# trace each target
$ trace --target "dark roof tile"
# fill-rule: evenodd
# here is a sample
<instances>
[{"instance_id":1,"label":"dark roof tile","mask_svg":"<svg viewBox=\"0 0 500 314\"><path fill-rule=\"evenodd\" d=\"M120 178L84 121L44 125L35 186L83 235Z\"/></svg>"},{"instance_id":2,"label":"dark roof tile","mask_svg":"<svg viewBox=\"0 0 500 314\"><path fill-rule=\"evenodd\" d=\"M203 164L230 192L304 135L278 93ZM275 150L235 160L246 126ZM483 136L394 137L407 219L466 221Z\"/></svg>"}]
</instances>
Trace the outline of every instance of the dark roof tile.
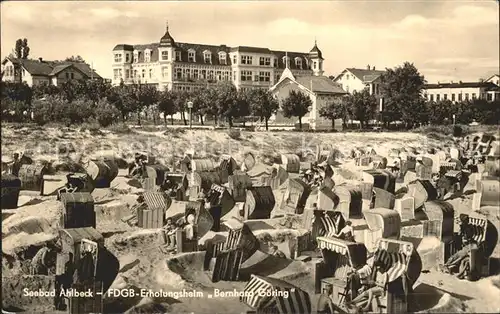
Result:
<instances>
[{"instance_id":1,"label":"dark roof tile","mask_svg":"<svg viewBox=\"0 0 500 314\"><path fill-rule=\"evenodd\" d=\"M329 78L325 76L300 76L298 75L294 77L298 83L311 90L314 92L321 93L347 94L347 92L343 90L340 84L334 82Z\"/></svg>"},{"instance_id":2,"label":"dark roof tile","mask_svg":"<svg viewBox=\"0 0 500 314\"><path fill-rule=\"evenodd\" d=\"M490 88L494 89L499 87L494 84L495 83L489 82L460 82L456 83L448 83L428 84L424 85L424 89L431 89L450 88Z\"/></svg>"},{"instance_id":3,"label":"dark roof tile","mask_svg":"<svg viewBox=\"0 0 500 314\"><path fill-rule=\"evenodd\" d=\"M363 81L365 81L365 76L369 81L373 81L376 77L380 76L386 72L382 70L371 70L365 69L349 68L345 69L347 70L357 77L359 79Z\"/></svg>"},{"instance_id":4,"label":"dark roof tile","mask_svg":"<svg viewBox=\"0 0 500 314\"><path fill-rule=\"evenodd\" d=\"M85 63L65 61L51 61L27 59L20 59L8 58L15 64L21 64L31 75L42 76L51 76L56 74L70 66L73 66L87 76L99 79L102 77L95 72L96 71L91 69L90 65Z\"/></svg>"}]
</instances>

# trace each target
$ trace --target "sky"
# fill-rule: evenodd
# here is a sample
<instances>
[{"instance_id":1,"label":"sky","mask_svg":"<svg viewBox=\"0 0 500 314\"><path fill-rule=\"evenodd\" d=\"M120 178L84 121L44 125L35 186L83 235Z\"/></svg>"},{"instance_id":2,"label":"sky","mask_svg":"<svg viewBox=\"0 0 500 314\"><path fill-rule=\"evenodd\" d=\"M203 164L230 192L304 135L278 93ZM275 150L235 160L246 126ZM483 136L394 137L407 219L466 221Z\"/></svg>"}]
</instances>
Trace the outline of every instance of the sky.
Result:
<instances>
[{"instance_id":1,"label":"sky","mask_svg":"<svg viewBox=\"0 0 500 314\"><path fill-rule=\"evenodd\" d=\"M1 57L5 57L12 51L18 38L28 38L31 58L42 57L47 60L59 60L74 55L80 55L104 77L111 78L112 48L118 44L144 44L158 42L165 32L165 25L168 20L171 35L178 42L196 43L233 46L254 46L286 51L309 52L317 39L318 47L323 51L325 75L338 75L347 67L365 68L368 64L379 69L396 67L407 61L414 63L429 83L449 81L475 81L499 72L499 2L495 0L430 0L312 1L81 1L1 1Z\"/></svg>"}]
</instances>

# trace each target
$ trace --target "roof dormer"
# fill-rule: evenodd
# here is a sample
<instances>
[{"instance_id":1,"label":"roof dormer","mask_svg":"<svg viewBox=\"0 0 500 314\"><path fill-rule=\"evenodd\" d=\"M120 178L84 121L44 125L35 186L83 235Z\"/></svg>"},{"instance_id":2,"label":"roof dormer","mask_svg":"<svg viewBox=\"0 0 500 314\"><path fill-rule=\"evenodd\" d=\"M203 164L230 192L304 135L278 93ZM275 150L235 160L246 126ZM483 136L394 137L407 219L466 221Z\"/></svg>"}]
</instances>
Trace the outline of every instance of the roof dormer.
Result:
<instances>
[{"instance_id":1,"label":"roof dormer","mask_svg":"<svg viewBox=\"0 0 500 314\"><path fill-rule=\"evenodd\" d=\"M290 57L288 57L287 55L282 57L282 61L286 68L289 68L290 64Z\"/></svg>"},{"instance_id":2,"label":"roof dormer","mask_svg":"<svg viewBox=\"0 0 500 314\"><path fill-rule=\"evenodd\" d=\"M218 54L219 59L219 63L225 65L227 64L227 53L224 51L220 51Z\"/></svg>"},{"instance_id":3,"label":"roof dormer","mask_svg":"<svg viewBox=\"0 0 500 314\"><path fill-rule=\"evenodd\" d=\"M212 63L212 55L211 51L207 50L205 50L203 51L204 63Z\"/></svg>"},{"instance_id":4,"label":"roof dormer","mask_svg":"<svg viewBox=\"0 0 500 314\"><path fill-rule=\"evenodd\" d=\"M298 69L302 69L303 67L302 60L303 59L299 57L295 57L295 64Z\"/></svg>"},{"instance_id":5,"label":"roof dormer","mask_svg":"<svg viewBox=\"0 0 500 314\"><path fill-rule=\"evenodd\" d=\"M136 50L134 50L133 53L134 58L133 62L136 63L140 62L139 61L140 51Z\"/></svg>"},{"instance_id":6,"label":"roof dormer","mask_svg":"<svg viewBox=\"0 0 500 314\"><path fill-rule=\"evenodd\" d=\"M144 50L144 62L150 62L151 60L151 54L152 50L148 48Z\"/></svg>"},{"instance_id":7,"label":"roof dormer","mask_svg":"<svg viewBox=\"0 0 500 314\"><path fill-rule=\"evenodd\" d=\"M188 50L188 62L196 62L196 51L192 48Z\"/></svg>"}]
</instances>

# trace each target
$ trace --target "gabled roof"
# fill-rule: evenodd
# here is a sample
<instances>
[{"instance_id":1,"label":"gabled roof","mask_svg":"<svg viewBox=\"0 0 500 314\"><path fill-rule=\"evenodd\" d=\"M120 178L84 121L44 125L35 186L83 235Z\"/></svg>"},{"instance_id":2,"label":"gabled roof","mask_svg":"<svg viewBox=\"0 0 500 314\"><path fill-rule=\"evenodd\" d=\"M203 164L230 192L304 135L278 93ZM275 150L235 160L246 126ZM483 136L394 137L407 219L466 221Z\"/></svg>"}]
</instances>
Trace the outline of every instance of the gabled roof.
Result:
<instances>
[{"instance_id":1,"label":"gabled roof","mask_svg":"<svg viewBox=\"0 0 500 314\"><path fill-rule=\"evenodd\" d=\"M499 74L495 74L491 76L484 81L487 81L495 77L499 77L500 75Z\"/></svg>"},{"instance_id":2,"label":"gabled roof","mask_svg":"<svg viewBox=\"0 0 500 314\"><path fill-rule=\"evenodd\" d=\"M386 72L383 70L370 70L366 69L350 68L346 68L346 69L334 79L334 81L338 80L345 72L349 72L355 76L357 78L363 82L367 83L372 82Z\"/></svg>"},{"instance_id":3,"label":"gabled roof","mask_svg":"<svg viewBox=\"0 0 500 314\"><path fill-rule=\"evenodd\" d=\"M27 59L6 58L2 63L4 64L6 60L10 60L13 64L22 66L26 71L32 75L39 76L53 76L67 68L72 66L86 76L90 78L91 77L98 79L102 78L89 65L85 63L65 61L51 61Z\"/></svg>"},{"instance_id":4,"label":"gabled roof","mask_svg":"<svg viewBox=\"0 0 500 314\"><path fill-rule=\"evenodd\" d=\"M316 76L310 75L312 76L296 76L296 82L304 86L313 92L318 93L346 94L348 93L343 90L341 86L330 79L326 76Z\"/></svg>"},{"instance_id":5,"label":"gabled roof","mask_svg":"<svg viewBox=\"0 0 500 314\"><path fill-rule=\"evenodd\" d=\"M325 76L303 75L299 75L293 76L287 75L289 76L284 77L276 84L270 89L275 90L283 81L289 80L301 86L309 92L313 93L328 94L349 94L343 90L340 84L334 82L329 78Z\"/></svg>"}]
</instances>

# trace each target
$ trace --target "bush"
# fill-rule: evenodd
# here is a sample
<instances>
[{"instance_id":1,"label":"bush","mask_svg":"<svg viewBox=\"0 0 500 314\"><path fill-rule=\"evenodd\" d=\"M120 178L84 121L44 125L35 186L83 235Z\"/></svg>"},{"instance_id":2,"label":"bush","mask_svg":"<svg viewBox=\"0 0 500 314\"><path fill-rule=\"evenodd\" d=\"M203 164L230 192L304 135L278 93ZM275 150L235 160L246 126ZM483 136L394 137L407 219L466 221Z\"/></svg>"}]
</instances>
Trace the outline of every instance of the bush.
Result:
<instances>
[{"instance_id":1,"label":"bush","mask_svg":"<svg viewBox=\"0 0 500 314\"><path fill-rule=\"evenodd\" d=\"M95 114L96 119L100 125L100 126L104 127L108 127L109 126L119 119L121 115L120 111L113 105L108 103L107 99L101 99L97 104L94 112Z\"/></svg>"},{"instance_id":2,"label":"bush","mask_svg":"<svg viewBox=\"0 0 500 314\"><path fill-rule=\"evenodd\" d=\"M229 129L227 133L230 138L236 140L240 140L241 138L241 133L239 129Z\"/></svg>"},{"instance_id":3,"label":"bush","mask_svg":"<svg viewBox=\"0 0 500 314\"><path fill-rule=\"evenodd\" d=\"M453 136L456 137L462 137L463 131L462 127L458 126L454 126L453 129Z\"/></svg>"}]
</instances>

